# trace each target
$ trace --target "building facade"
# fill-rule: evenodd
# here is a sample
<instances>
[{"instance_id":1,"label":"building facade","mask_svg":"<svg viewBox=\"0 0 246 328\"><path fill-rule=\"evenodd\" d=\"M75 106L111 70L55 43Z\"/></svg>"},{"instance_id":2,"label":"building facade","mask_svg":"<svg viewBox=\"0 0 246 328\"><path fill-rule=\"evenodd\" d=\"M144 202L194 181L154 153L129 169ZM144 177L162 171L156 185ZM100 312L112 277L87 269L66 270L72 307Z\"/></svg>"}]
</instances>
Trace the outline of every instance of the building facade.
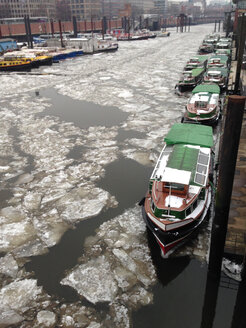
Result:
<instances>
[{"instance_id":1,"label":"building facade","mask_svg":"<svg viewBox=\"0 0 246 328\"><path fill-rule=\"evenodd\" d=\"M25 17L23 16L28 15L31 17L40 17L42 16L55 17L55 7L56 0L41 0L43 1L37 0L0 0L0 18L12 18Z\"/></svg>"},{"instance_id":2,"label":"building facade","mask_svg":"<svg viewBox=\"0 0 246 328\"><path fill-rule=\"evenodd\" d=\"M163 16L165 11L165 0L0 0L0 18L22 18L26 15L33 17L47 17L48 21L51 18L65 20L71 20L74 15L78 21L94 19L101 19L104 15L108 18L114 18L121 17L128 7L127 13L131 13L131 16L138 17L136 16L147 14L157 14Z\"/></svg>"}]
</instances>

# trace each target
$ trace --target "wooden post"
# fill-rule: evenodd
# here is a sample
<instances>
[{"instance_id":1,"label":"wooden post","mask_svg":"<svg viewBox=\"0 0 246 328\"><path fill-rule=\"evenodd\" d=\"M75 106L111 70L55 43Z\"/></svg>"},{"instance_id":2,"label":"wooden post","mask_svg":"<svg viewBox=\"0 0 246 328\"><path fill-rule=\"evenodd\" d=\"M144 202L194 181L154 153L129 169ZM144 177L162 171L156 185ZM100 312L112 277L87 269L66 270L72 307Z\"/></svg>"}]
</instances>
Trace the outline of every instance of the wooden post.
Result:
<instances>
[{"instance_id":1,"label":"wooden post","mask_svg":"<svg viewBox=\"0 0 246 328\"><path fill-rule=\"evenodd\" d=\"M229 96L228 99L228 106L227 106L224 130L219 160L219 172L216 196L215 215L213 222L211 236L211 242L209 258L209 264L208 269L211 274L218 276L220 273L226 235L230 205L233 183L240 137L245 101L246 97L240 96Z\"/></svg>"},{"instance_id":2,"label":"wooden post","mask_svg":"<svg viewBox=\"0 0 246 328\"><path fill-rule=\"evenodd\" d=\"M102 20L102 35L104 40L104 34L106 33L107 27L107 19L105 15Z\"/></svg>"},{"instance_id":3,"label":"wooden post","mask_svg":"<svg viewBox=\"0 0 246 328\"><path fill-rule=\"evenodd\" d=\"M189 17L189 21L188 25L189 23L189 27L188 31L190 32L191 19L191 17Z\"/></svg>"},{"instance_id":4,"label":"wooden post","mask_svg":"<svg viewBox=\"0 0 246 328\"><path fill-rule=\"evenodd\" d=\"M78 35L77 30L77 23L76 16L73 16L73 23L74 37L77 38L77 33Z\"/></svg>"},{"instance_id":5,"label":"wooden post","mask_svg":"<svg viewBox=\"0 0 246 328\"><path fill-rule=\"evenodd\" d=\"M32 36L31 27L29 15L27 15L27 23L29 37L31 50L32 48L33 50L33 40Z\"/></svg>"},{"instance_id":6,"label":"wooden post","mask_svg":"<svg viewBox=\"0 0 246 328\"><path fill-rule=\"evenodd\" d=\"M231 12L229 12L227 13L226 28L226 36L227 38L229 34L231 29Z\"/></svg>"},{"instance_id":7,"label":"wooden post","mask_svg":"<svg viewBox=\"0 0 246 328\"><path fill-rule=\"evenodd\" d=\"M243 15L241 18L241 24L240 39L238 53L237 63L236 76L235 81L234 94L238 94L240 90L239 89L240 79L242 63L244 50L245 46L246 32L246 16Z\"/></svg>"},{"instance_id":8,"label":"wooden post","mask_svg":"<svg viewBox=\"0 0 246 328\"><path fill-rule=\"evenodd\" d=\"M214 319L218 294L220 280L222 260L224 253L224 248L226 237L230 205L234 176L235 170L243 116L246 97L238 96L229 96L224 129L220 154L219 159L219 175L216 196L215 215L212 226L210 250L207 277L205 294L203 306L202 319L201 328L212 328ZM243 305L245 313L245 302ZM238 328L239 326L234 327Z\"/></svg>"},{"instance_id":9,"label":"wooden post","mask_svg":"<svg viewBox=\"0 0 246 328\"><path fill-rule=\"evenodd\" d=\"M94 33L93 28L93 19L91 14L91 33L93 37L93 31Z\"/></svg>"},{"instance_id":10,"label":"wooden post","mask_svg":"<svg viewBox=\"0 0 246 328\"><path fill-rule=\"evenodd\" d=\"M220 32L220 27L221 21L219 19L218 24L219 24L218 27L218 32Z\"/></svg>"},{"instance_id":11,"label":"wooden post","mask_svg":"<svg viewBox=\"0 0 246 328\"><path fill-rule=\"evenodd\" d=\"M128 25L128 29L127 27L128 33L128 39L130 39L130 18L129 16L127 21Z\"/></svg>"},{"instance_id":12,"label":"wooden post","mask_svg":"<svg viewBox=\"0 0 246 328\"><path fill-rule=\"evenodd\" d=\"M29 48L30 46L29 31L27 23L27 17L28 16L24 15L24 21L26 33L26 37L28 46Z\"/></svg>"},{"instance_id":13,"label":"wooden post","mask_svg":"<svg viewBox=\"0 0 246 328\"><path fill-rule=\"evenodd\" d=\"M61 47L64 48L63 39L62 33L61 20L59 20L59 27L60 37L61 43Z\"/></svg>"},{"instance_id":14,"label":"wooden post","mask_svg":"<svg viewBox=\"0 0 246 328\"><path fill-rule=\"evenodd\" d=\"M53 19L50 20L51 28L52 37L54 37L54 23Z\"/></svg>"},{"instance_id":15,"label":"wooden post","mask_svg":"<svg viewBox=\"0 0 246 328\"><path fill-rule=\"evenodd\" d=\"M2 38L2 34L1 27L0 25L0 38Z\"/></svg>"},{"instance_id":16,"label":"wooden post","mask_svg":"<svg viewBox=\"0 0 246 328\"><path fill-rule=\"evenodd\" d=\"M176 22L176 32L178 32L179 22L179 17L177 15Z\"/></svg>"},{"instance_id":17,"label":"wooden post","mask_svg":"<svg viewBox=\"0 0 246 328\"><path fill-rule=\"evenodd\" d=\"M215 20L214 32L216 32L216 27L217 21Z\"/></svg>"}]
</instances>

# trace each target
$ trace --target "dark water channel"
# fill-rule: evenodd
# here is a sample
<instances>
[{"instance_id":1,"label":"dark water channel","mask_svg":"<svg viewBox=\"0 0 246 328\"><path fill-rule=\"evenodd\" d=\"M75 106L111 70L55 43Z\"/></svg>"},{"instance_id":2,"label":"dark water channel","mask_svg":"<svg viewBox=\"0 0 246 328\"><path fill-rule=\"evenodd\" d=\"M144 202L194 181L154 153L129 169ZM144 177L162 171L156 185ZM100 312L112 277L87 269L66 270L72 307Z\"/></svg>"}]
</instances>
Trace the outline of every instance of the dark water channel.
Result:
<instances>
[{"instance_id":1,"label":"dark water channel","mask_svg":"<svg viewBox=\"0 0 246 328\"><path fill-rule=\"evenodd\" d=\"M110 209L91 219L80 222L76 227L76 229L67 231L63 236L59 244L50 249L48 254L35 257L30 262L26 264L27 271L34 271L39 285L42 285L49 294L56 295L63 298L67 301L74 301L78 299L77 293L71 288L67 286L60 285L60 281L63 277L65 272L75 266L79 257L83 254L83 245L86 237L94 234L95 229L104 222L120 214L126 209L135 205L143 197L143 192L146 188L150 174L152 169L141 165L131 160L122 158L110 164L106 168L106 172L105 177L98 182L98 186L102 187L116 197L119 204L117 208Z\"/></svg>"},{"instance_id":2,"label":"dark water channel","mask_svg":"<svg viewBox=\"0 0 246 328\"><path fill-rule=\"evenodd\" d=\"M51 115L60 117L63 121L72 122L77 126L83 129L88 128L91 126L102 126L109 127L120 124L127 118L128 114L122 111L115 107L103 106L90 102L77 100L73 99L68 96L61 95L53 88L44 88L39 91L39 96L44 97L50 98L51 107L38 115L38 116L42 116Z\"/></svg>"}]
</instances>

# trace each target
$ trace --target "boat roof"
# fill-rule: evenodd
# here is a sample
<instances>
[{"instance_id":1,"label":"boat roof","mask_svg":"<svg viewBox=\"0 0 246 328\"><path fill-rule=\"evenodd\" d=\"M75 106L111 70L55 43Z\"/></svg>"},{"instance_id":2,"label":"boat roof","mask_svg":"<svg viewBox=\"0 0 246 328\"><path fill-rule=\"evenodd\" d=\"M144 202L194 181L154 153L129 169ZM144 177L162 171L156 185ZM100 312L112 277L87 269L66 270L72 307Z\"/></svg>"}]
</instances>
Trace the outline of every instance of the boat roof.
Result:
<instances>
[{"instance_id":1,"label":"boat roof","mask_svg":"<svg viewBox=\"0 0 246 328\"><path fill-rule=\"evenodd\" d=\"M215 51L216 55L218 55L223 54L221 55L225 54L226 56L226 54L230 55L231 53L231 49L218 49Z\"/></svg>"},{"instance_id":2,"label":"boat roof","mask_svg":"<svg viewBox=\"0 0 246 328\"><path fill-rule=\"evenodd\" d=\"M196 59L200 62L202 63L203 62L207 60L208 58L208 56L206 55L197 55L190 58L190 60L192 60Z\"/></svg>"},{"instance_id":3,"label":"boat roof","mask_svg":"<svg viewBox=\"0 0 246 328\"><path fill-rule=\"evenodd\" d=\"M220 94L220 87L216 84L211 84L203 83L205 84L200 84L195 87L192 91L193 95L195 93L206 92L211 93Z\"/></svg>"},{"instance_id":4,"label":"boat roof","mask_svg":"<svg viewBox=\"0 0 246 328\"><path fill-rule=\"evenodd\" d=\"M195 145L203 147L211 148L213 145L213 134L212 127L203 125L177 123L172 126L172 127L165 138L164 139L167 145L182 144Z\"/></svg>"},{"instance_id":5,"label":"boat roof","mask_svg":"<svg viewBox=\"0 0 246 328\"><path fill-rule=\"evenodd\" d=\"M224 67L212 67L212 66L208 68L207 73L213 72L217 72L223 74L221 75L227 76L228 74L228 69Z\"/></svg>"},{"instance_id":6,"label":"boat roof","mask_svg":"<svg viewBox=\"0 0 246 328\"><path fill-rule=\"evenodd\" d=\"M195 77L201 74L204 70L203 68L196 68L192 69L191 73L193 77Z\"/></svg>"},{"instance_id":7,"label":"boat roof","mask_svg":"<svg viewBox=\"0 0 246 328\"><path fill-rule=\"evenodd\" d=\"M201 102L206 103L208 104L206 105L216 105L217 101L218 103L219 95L217 94L213 94L206 92L201 92L193 94L189 100L189 104L197 104Z\"/></svg>"},{"instance_id":8,"label":"boat roof","mask_svg":"<svg viewBox=\"0 0 246 328\"><path fill-rule=\"evenodd\" d=\"M204 186L206 179L206 175L201 176L197 167L199 165L203 165L206 172L208 171L209 159L210 155L209 154L208 149L203 148L189 145L182 145L178 144L173 146L173 150L169 157L166 167L161 180L167 182L177 183L187 185L191 184L196 185Z\"/></svg>"},{"instance_id":9,"label":"boat roof","mask_svg":"<svg viewBox=\"0 0 246 328\"><path fill-rule=\"evenodd\" d=\"M194 146L186 144L174 144L176 145L169 146L165 146L159 158L151 177L152 180L177 184L201 186L205 187L209 169L210 157L210 149L208 148L198 146Z\"/></svg>"},{"instance_id":10,"label":"boat roof","mask_svg":"<svg viewBox=\"0 0 246 328\"><path fill-rule=\"evenodd\" d=\"M228 60L228 56L226 55L216 55L212 56L209 60L209 62L213 61L215 59L220 59L221 62L226 63Z\"/></svg>"}]
</instances>

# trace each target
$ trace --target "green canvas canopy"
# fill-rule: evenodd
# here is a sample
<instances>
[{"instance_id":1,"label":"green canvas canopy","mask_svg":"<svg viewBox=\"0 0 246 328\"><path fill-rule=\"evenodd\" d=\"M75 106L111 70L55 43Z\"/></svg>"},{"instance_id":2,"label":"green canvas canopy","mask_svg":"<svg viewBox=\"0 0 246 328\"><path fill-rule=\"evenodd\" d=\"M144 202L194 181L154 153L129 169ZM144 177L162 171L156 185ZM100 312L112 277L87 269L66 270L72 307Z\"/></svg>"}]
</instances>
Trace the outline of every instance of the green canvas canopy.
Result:
<instances>
[{"instance_id":1,"label":"green canvas canopy","mask_svg":"<svg viewBox=\"0 0 246 328\"><path fill-rule=\"evenodd\" d=\"M211 93L220 94L220 87L216 84L213 83L209 84L205 83L207 84L200 84L195 87L192 91L193 94L201 92L206 92Z\"/></svg>"},{"instance_id":2,"label":"green canvas canopy","mask_svg":"<svg viewBox=\"0 0 246 328\"><path fill-rule=\"evenodd\" d=\"M206 55L198 55L191 57L190 60L193 59L197 58L200 63L202 63L208 59L208 56Z\"/></svg>"},{"instance_id":3,"label":"green canvas canopy","mask_svg":"<svg viewBox=\"0 0 246 328\"><path fill-rule=\"evenodd\" d=\"M231 54L231 50L229 49L217 49L215 53L217 54L215 55L223 55L230 56ZM224 54L221 53L222 51L223 53Z\"/></svg>"},{"instance_id":4,"label":"green canvas canopy","mask_svg":"<svg viewBox=\"0 0 246 328\"><path fill-rule=\"evenodd\" d=\"M164 139L167 145L182 144L187 144L210 148L213 146L213 134L212 127L203 125L192 124L184 123L186 124L180 123L175 123L171 128L167 135Z\"/></svg>"},{"instance_id":5,"label":"green canvas canopy","mask_svg":"<svg viewBox=\"0 0 246 328\"><path fill-rule=\"evenodd\" d=\"M195 148L189 148L183 145L179 144L175 145L172 152L173 153L171 153L167 163L167 167L168 167L180 170L189 171L194 171L196 167L198 154L199 153L199 149Z\"/></svg>"},{"instance_id":6,"label":"green canvas canopy","mask_svg":"<svg viewBox=\"0 0 246 328\"><path fill-rule=\"evenodd\" d=\"M192 69L192 77L195 77L200 75L204 70L203 68L194 68L196 69Z\"/></svg>"}]
</instances>

